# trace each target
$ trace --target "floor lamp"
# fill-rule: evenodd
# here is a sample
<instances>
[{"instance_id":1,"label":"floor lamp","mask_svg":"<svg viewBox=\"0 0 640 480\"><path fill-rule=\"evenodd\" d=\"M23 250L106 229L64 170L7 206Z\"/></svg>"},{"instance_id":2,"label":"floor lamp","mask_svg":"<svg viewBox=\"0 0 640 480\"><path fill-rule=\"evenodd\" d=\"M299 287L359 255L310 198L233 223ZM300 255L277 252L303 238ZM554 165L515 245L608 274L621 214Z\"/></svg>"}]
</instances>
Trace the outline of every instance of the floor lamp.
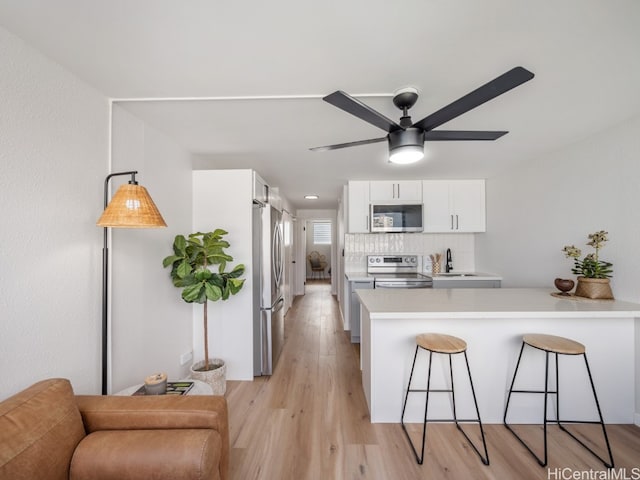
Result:
<instances>
[{"instance_id":1,"label":"floor lamp","mask_svg":"<svg viewBox=\"0 0 640 480\"><path fill-rule=\"evenodd\" d=\"M108 295L109 291L108 280L108 227L117 228L154 228L167 226L156 206L145 188L139 185L135 178L137 171L111 173L104 180L104 210L96 225L103 227L102 298L102 395L107 395L108 359ZM108 185L112 177L130 175L131 177L128 183L120 186L109 203L108 198Z\"/></svg>"}]
</instances>

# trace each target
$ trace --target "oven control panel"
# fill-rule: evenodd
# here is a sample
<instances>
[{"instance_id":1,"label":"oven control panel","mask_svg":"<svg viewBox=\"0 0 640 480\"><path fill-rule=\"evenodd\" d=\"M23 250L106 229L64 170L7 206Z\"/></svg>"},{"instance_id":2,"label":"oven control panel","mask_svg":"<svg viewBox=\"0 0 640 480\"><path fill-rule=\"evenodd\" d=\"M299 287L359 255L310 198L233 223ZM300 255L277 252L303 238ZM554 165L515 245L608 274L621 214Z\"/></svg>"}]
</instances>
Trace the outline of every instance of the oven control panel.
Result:
<instances>
[{"instance_id":1,"label":"oven control panel","mask_svg":"<svg viewBox=\"0 0 640 480\"><path fill-rule=\"evenodd\" d=\"M417 255L369 255L367 258L367 271L370 273L376 273L419 272L419 263L420 257Z\"/></svg>"},{"instance_id":2,"label":"oven control panel","mask_svg":"<svg viewBox=\"0 0 640 480\"><path fill-rule=\"evenodd\" d=\"M382 265L397 266L402 265L413 266L417 266L418 262L418 255L398 255L394 256L388 255L368 255L368 265Z\"/></svg>"}]
</instances>

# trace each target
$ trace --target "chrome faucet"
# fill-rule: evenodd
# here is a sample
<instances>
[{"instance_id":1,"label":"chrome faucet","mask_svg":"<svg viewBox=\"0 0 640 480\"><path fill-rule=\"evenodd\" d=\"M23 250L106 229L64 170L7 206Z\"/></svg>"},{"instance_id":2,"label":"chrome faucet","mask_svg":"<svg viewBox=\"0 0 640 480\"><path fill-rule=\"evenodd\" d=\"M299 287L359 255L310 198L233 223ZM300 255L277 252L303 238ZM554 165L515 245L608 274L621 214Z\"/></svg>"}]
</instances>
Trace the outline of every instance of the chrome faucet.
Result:
<instances>
[{"instance_id":1,"label":"chrome faucet","mask_svg":"<svg viewBox=\"0 0 640 480\"><path fill-rule=\"evenodd\" d=\"M445 272L448 273L453 269L452 261L452 257L451 250L448 248L446 251L446 259Z\"/></svg>"}]
</instances>

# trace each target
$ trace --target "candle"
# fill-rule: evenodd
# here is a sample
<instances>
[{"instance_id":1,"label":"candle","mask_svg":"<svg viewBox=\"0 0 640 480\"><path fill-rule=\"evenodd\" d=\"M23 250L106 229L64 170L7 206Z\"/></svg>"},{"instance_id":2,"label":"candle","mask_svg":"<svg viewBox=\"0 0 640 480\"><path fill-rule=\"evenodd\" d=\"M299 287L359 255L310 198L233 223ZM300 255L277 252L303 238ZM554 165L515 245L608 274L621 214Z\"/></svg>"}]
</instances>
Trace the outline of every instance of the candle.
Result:
<instances>
[{"instance_id":1,"label":"candle","mask_svg":"<svg viewBox=\"0 0 640 480\"><path fill-rule=\"evenodd\" d=\"M164 373L157 373L146 377L145 380L145 390L147 395L160 395L166 393L167 381L167 375Z\"/></svg>"}]
</instances>

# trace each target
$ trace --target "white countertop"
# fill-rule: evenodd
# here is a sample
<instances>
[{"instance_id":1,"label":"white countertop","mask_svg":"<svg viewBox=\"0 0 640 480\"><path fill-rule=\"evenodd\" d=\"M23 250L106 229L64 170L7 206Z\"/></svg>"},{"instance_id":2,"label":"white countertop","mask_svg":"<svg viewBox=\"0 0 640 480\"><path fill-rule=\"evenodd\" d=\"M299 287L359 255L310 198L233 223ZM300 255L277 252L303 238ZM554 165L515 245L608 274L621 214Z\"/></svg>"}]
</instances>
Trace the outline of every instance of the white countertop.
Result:
<instances>
[{"instance_id":1,"label":"white countertop","mask_svg":"<svg viewBox=\"0 0 640 480\"><path fill-rule=\"evenodd\" d=\"M345 277L346 277L348 281L373 281L373 277L369 275L366 271L358 271L354 272L349 272L345 273Z\"/></svg>"},{"instance_id":2,"label":"white countertop","mask_svg":"<svg viewBox=\"0 0 640 480\"><path fill-rule=\"evenodd\" d=\"M392 289L358 290L357 294L362 304L370 313L371 319L426 318L613 318L640 317L640 305L632 302L580 299L576 300L559 298L551 295L552 290L543 288L510 288L472 289Z\"/></svg>"},{"instance_id":3,"label":"white countertop","mask_svg":"<svg viewBox=\"0 0 640 480\"><path fill-rule=\"evenodd\" d=\"M445 274L439 274L431 275L424 273L422 274L433 277L434 282L443 280L462 281L485 280L502 280L502 277L493 274L481 272L450 272L461 276L453 276ZM363 281L372 280L374 276L364 271L356 271L352 272L346 272L345 277L350 281Z\"/></svg>"}]
</instances>

